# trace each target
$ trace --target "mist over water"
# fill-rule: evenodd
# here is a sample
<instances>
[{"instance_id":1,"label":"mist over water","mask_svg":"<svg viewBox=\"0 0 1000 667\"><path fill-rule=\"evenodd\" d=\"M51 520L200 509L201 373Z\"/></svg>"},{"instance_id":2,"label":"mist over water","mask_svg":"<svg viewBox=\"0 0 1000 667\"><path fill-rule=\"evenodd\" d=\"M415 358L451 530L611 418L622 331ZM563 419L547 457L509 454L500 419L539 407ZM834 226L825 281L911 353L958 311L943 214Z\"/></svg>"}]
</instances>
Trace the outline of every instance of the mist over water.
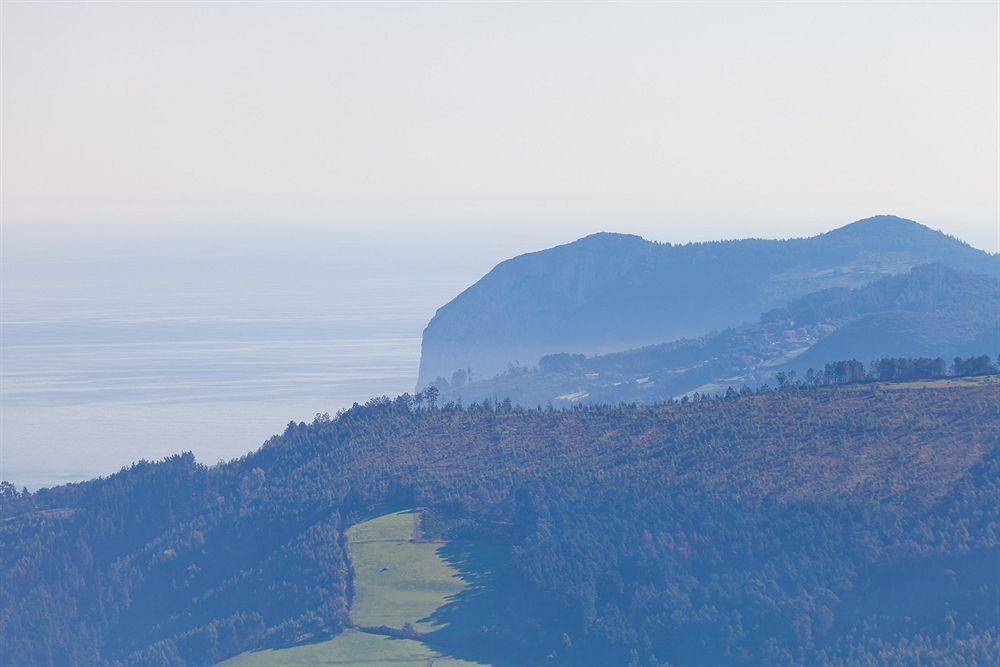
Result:
<instances>
[{"instance_id":1,"label":"mist over water","mask_svg":"<svg viewBox=\"0 0 1000 667\"><path fill-rule=\"evenodd\" d=\"M51 256L7 255L3 278L0 413L0 479L35 487L105 475L142 458L154 459L190 449L205 464L249 453L292 420L311 420L317 412L332 412L377 395L414 391L422 330L435 310L494 264L499 249L477 254L385 242L380 249L371 245L340 247L324 244L287 251L258 246L228 254L199 254L189 248L127 256L90 249Z\"/></svg>"}]
</instances>

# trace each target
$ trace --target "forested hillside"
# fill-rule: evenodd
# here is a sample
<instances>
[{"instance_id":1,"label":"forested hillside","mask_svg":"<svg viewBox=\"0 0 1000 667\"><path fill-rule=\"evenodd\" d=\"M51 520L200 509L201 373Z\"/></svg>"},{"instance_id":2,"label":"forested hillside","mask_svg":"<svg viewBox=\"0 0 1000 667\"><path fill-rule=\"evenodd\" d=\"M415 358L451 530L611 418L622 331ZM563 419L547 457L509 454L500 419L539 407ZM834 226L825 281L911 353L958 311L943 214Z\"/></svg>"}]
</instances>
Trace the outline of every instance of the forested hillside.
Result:
<instances>
[{"instance_id":1,"label":"forested hillside","mask_svg":"<svg viewBox=\"0 0 1000 667\"><path fill-rule=\"evenodd\" d=\"M137 465L105 479L24 494L4 485L0 510L0 643L5 664L208 664L252 648L326 636L347 626L352 577L343 531L375 510L419 506L438 518L446 537L500 545L487 568L471 556L455 559L472 572L489 569L475 595L452 601L450 633L428 639L500 664L643 665L965 663L996 664L1000 656L996 563L1000 553L1000 417L997 385L912 390L871 384L827 387L788 386L784 390L648 406L581 406L571 410L523 410L507 402L458 406L436 404L434 392L371 401L335 417L295 424L246 458L206 469L188 455Z\"/></svg>"},{"instance_id":2,"label":"forested hillside","mask_svg":"<svg viewBox=\"0 0 1000 667\"><path fill-rule=\"evenodd\" d=\"M710 392L776 382L776 376L794 371L802 378L810 370L821 371L827 363L852 358L867 363L882 357L937 356L995 355L1000 349L1000 280L984 275L953 270L938 264L916 266L907 273L886 277L859 288L832 288L811 293L761 315L757 322L693 338L591 357L566 353L543 356L536 368L514 367L492 379L436 383L446 400L476 401L506 397L528 406L579 402L658 402L693 391Z\"/></svg>"},{"instance_id":3,"label":"forested hillside","mask_svg":"<svg viewBox=\"0 0 1000 667\"><path fill-rule=\"evenodd\" d=\"M600 354L670 341L755 321L765 311L783 306L800 296L828 288L862 286L882 277L902 273L917 265L935 262L954 269L1000 277L1000 259L915 222L891 216L877 216L810 238L779 240L750 239L677 245L650 242L637 236L605 233L592 235L562 246L516 257L502 263L438 310L424 331L418 384L422 388L440 376L450 381L456 372L477 380L489 379L512 364L531 367L544 355L558 352Z\"/></svg>"}]
</instances>

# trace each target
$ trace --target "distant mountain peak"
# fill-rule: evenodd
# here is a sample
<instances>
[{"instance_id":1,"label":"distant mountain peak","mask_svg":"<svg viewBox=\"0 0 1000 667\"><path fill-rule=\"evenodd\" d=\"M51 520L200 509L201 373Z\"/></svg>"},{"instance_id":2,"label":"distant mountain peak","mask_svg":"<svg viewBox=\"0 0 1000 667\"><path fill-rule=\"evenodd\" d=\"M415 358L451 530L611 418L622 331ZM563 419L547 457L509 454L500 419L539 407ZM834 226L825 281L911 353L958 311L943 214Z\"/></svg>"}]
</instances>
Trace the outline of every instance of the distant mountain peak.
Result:
<instances>
[{"instance_id":1,"label":"distant mountain peak","mask_svg":"<svg viewBox=\"0 0 1000 667\"><path fill-rule=\"evenodd\" d=\"M883 214L858 220L826 233L825 236L849 235L854 236L879 236L884 234L917 233L928 233L945 236L942 232L933 229L913 220L893 215Z\"/></svg>"},{"instance_id":2,"label":"distant mountain peak","mask_svg":"<svg viewBox=\"0 0 1000 667\"><path fill-rule=\"evenodd\" d=\"M870 225L891 224L925 227L925 226L913 220L890 214L881 214L858 220L843 227L845 228Z\"/></svg>"},{"instance_id":3,"label":"distant mountain peak","mask_svg":"<svg viewBox=\"0 0 1000 667\"><path fill-rule=\"evenodd\" d=\"M601 231L584 236L567 245L576 246L615 246L628 245L649 244L650 242L642 237L634 234L604 231Z\"/></svg>"}]
</instances>

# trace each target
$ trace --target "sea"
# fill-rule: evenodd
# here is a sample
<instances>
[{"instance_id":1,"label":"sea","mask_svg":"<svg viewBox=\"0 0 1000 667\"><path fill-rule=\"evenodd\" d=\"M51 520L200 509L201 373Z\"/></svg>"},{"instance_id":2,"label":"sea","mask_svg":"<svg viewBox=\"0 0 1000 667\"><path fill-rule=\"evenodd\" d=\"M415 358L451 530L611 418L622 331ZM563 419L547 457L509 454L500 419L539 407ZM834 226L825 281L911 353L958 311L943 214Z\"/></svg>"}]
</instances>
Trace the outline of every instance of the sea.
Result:
<instances>
[{"instance_id":1,"label":"sea","mask_svg":"<svg viewBox=\"0 0 1000 667\"><path fill-rule=\"evenodd\" d=\"M392 396L415 389L422 331L436 310L514 249L494 246L476 251L434 250L435 244L325 244L320 242L271 250L266 247L227 249L225 244L209 250L144 247L103 252L36 253L31 257L7 254L4 260L0 316L0 479L33 489L109 475L139 460L153 460L190 450L201 463L214 464L250 453L292 421L311 421L317 413L331 413L379 395Z\"/></svg>"}]
</instances>

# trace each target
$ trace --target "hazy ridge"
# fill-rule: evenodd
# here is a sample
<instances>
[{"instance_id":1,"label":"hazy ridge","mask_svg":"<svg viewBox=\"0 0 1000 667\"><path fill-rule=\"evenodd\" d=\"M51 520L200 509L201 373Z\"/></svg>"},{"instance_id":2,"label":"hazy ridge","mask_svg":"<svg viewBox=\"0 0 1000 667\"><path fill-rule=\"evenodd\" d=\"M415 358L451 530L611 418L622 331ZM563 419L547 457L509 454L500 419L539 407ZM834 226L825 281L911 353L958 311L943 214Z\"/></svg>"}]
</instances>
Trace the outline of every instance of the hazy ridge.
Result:
<instances>
[{"instance_id":1,"label":"hazy ridge","mask_svg":"<svg viewBox=\"0 0 1000 667\"><path fill-rule=\"evenodd\" d=\"M689 337L755 320L764 312L787 304L799 296L831 287L859 287L881 277L901 273L921 264L935 262L954 269L1000 276L1000 259L915 222L891 216L877 216L810 238L774 241L757 239L675 245L649 242L637 236L603 233L550 249L524 255L503 262L440 309L424 330L418 386L424 386L440 376L449 381L455 370L470 371L474 379L486 379L514 364L531 367L545 354L564 352L593 354L611 352Z\"/></svg>"},{"instance_id":2,"label":"hazy ridge","mask_svg":"<svg viewBox=\"0 0 1000 667\"><path fill-rule=\"evenodd\" d=\"M993 357L1000 348L1000 280L985 275L956 271L939 264L920 265L903 274L885 277L859 288L831 288L800 297L785 306L763 313L757 322L689 339L589 357L564 353L542 357L537 368L515 368L492 379L452 386L442 383L442 400L473 401L508 398L525 405L564 405L574 402L662 401L691 391L724 391L729 387L774 385L776 374L794 371L802 378L809 369L821 372L827 363L854 358L865 364L884 357L943 356L950 364L952 357L987 354Z\"/></svg>"}]
</instances>

